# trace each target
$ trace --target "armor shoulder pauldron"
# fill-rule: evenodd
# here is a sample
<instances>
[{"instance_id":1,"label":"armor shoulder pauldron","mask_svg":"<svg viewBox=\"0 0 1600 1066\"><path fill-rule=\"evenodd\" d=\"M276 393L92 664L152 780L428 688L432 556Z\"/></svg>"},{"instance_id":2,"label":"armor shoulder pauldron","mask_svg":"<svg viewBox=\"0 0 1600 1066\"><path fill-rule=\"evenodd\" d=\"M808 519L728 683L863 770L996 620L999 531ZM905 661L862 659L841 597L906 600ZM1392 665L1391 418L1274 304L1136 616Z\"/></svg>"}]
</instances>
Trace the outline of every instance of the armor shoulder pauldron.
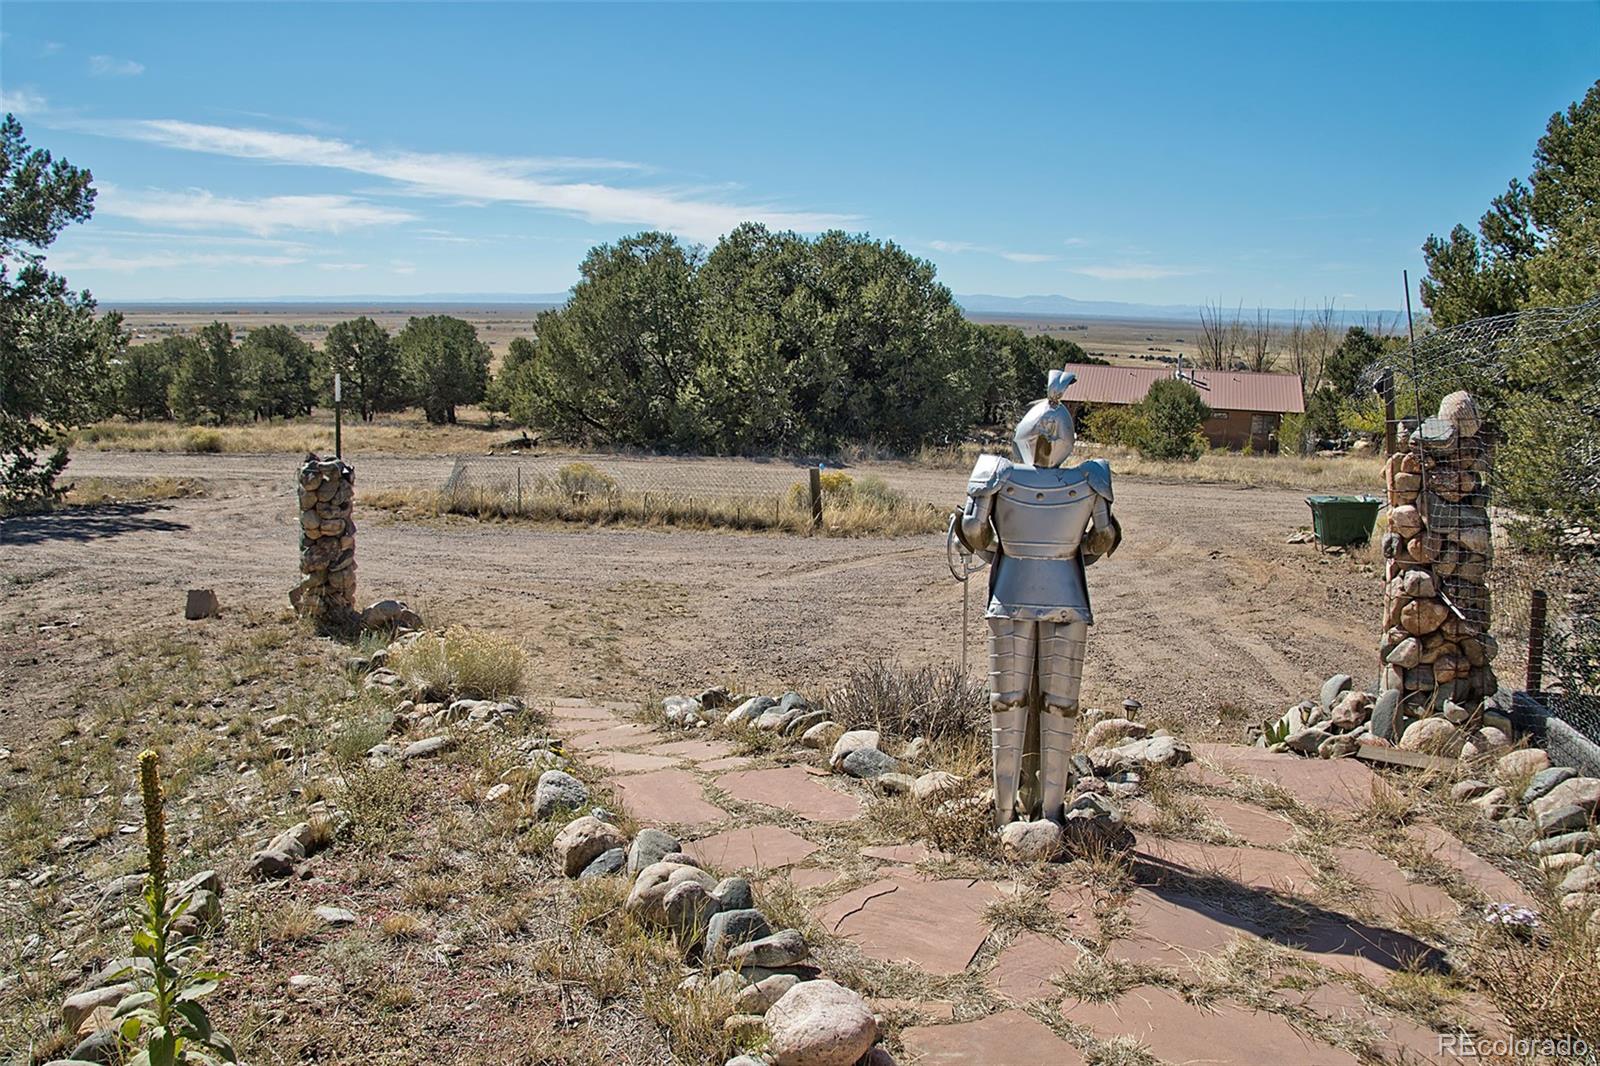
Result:
<instances>
[{"instance_id":1,"label":"armor shoulder pauldron","mask_svg":"<svg viewBox=\"0 0 1600 1066\"><path fill-rule=\"evenodd\" d=\"M1003 457L994 455L982 455L978 459L970 476L967 487L967 494L974 499L995 494L1010 473L1013 464Z\"/></svg>"},{"instance_id":2,"label":"armor shoulder pauldron","mask_svg":"<svg viewBox=\"0 0 1600 1066\"><path fill-rule=\"evenodd\" d=\"M1108 503L1113 501L1112 480L1109 462L1103 459L1091 459L1083 463L1080 468L1086 480L1095 493L1103 497Z\"/></svg>"}]
</instances>

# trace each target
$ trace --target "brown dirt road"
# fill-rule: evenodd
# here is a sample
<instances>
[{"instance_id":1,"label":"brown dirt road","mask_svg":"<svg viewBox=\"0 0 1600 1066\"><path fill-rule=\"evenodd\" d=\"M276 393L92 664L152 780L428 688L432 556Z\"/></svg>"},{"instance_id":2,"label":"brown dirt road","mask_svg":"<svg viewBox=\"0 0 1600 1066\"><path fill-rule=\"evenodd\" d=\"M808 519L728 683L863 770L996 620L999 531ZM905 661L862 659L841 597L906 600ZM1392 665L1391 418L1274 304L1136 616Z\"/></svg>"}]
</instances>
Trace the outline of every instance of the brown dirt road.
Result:
<instances>
[{"instance_id":1,"label":"brown dirt road","mask_svg":"<svg viewBox=\"0 0 1600 1066\"><path fill-rule=\"evenodd\" d=\"M911 664L955 661L960 643L961 591L945 569L943 536L856 539L536 526L457 519L410 522L359 509L360 488L440 485L452 458L358 458L358 597L397 596L420 606L433 621L459 621L516 634L533 656L533 692L554 695L646 695L726 683L737 687L818 690L837 682L850 664L882 657ZM1287 545L1284 538L1309 520L1303 497L1291 491L1124 480L1117 481L1117 512L1126 536L1121 550L1089 571L1096 614L1084 684L1090 706L1137 696L1150 716L1181 720L1192 730L1214 723L1226 704L1263 717L1310 693L1326 674L1370 668L1382 589L1371 560L1323 555L1312 545ZM215 587L226 610L286 608L297 562L292 456L83 453L75 457L71 473L82 476L200 476L211 486L205 498L10 519L0 529L0 741L34 733L110 674L120 637L180 629L184 588ZM920 498L960 502L965 474L884 463L863 467ZM751 465L739 460L634 459L659 479L739 478ZM974 586L970 649L975 670L983 660L980 594Z\"/></svg>"}]
</instances>

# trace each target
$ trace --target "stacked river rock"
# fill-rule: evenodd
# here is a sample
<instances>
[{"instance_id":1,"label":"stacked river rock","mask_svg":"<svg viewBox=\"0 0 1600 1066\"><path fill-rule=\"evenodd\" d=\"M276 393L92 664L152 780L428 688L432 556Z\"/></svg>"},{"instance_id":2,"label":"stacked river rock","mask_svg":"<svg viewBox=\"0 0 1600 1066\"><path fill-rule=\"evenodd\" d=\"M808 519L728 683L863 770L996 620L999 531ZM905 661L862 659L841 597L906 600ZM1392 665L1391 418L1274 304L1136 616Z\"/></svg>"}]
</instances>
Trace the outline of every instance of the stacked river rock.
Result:
<instances>
[{"instance_id":1,"label":"stacked river rock","mask_svg":"<svg viewBox=\"0 0 1600 1066\"><path fill-rule=\"evenodd\" d=\"M1486 579L1491 556L1491 531L1488 507L1492 455L1474 401L1466 391L1445 396L1435 417L1425 418L1385 468L1390 511L1382 548L1387 561L1384 624L1382 691L1407 716L1420 718L1447 712L1458 725L1475 724L1477 707L1498 688L1491 664L1498 648L1489 632L1490 602ZM1382 715L1398 728L1400 715Z\"/></svg>"},{"instance_id":2,"label":"stacked river rock","mask_svg":"<svg viewBox=\"0 0 1600 1066\"><path fill-rule=\"evenodd\" d=\"M350 624L357 616L353 606L355 594L355 524L353 520L354 472L352 466L337 458L322 459L310 453L298 474L298 500L300 511L300 572L305 576L289 597L297 611L328 627Z\"/></svg>"}]
</instances>

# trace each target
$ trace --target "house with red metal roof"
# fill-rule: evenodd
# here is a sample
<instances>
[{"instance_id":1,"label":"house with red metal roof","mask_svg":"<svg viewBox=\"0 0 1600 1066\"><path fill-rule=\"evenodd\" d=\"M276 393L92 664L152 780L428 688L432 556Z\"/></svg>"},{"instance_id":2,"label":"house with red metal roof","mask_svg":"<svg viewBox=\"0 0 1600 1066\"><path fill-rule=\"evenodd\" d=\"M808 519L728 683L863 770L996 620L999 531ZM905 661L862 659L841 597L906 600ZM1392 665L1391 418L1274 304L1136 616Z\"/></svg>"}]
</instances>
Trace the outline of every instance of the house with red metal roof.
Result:
<instances>
[{"instance_id":1,"label":"house with red metal roof","mask_svg":"<svg viewBox=\"0 0 1600 1066\"><path fill-rule=\"evenodd\" d=\"M1102 405L1134 405L1142 401L1154 381L1177 376L1194 386L1213 413L1203 429L1212 447L1244 448L1247 444L1257 450L1276 450L1282 416L1305 412L1302 382L1297 374L1204 370L1186 367L1162 368L1069 364L1064 369L1077 377L1063 395L1077 420L1085 410Z\"/></svg>"}]
</instances>

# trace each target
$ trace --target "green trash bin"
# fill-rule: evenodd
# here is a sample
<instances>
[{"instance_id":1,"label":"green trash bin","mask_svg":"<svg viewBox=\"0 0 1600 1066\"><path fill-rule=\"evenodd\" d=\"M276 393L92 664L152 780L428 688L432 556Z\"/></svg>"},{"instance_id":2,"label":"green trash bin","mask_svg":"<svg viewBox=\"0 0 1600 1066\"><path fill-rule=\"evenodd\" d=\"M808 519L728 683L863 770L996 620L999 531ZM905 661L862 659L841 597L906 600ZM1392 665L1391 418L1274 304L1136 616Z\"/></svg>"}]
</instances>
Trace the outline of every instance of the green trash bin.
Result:
<instances>
[{"instance_id":1,"label":"green trash bin","mask_svg":"<svg viewBox=\"0 0 1600 1066\"><path fill-rule=\"evenodd\" d=\"M1314 532L1318 541L1326 546L1339 546L1365 542L1370 540L1382 502L1380 498L1368 495L1352 496L1315 495L1305 498L1312 511Z\"/></svg>"}]
</instances>

